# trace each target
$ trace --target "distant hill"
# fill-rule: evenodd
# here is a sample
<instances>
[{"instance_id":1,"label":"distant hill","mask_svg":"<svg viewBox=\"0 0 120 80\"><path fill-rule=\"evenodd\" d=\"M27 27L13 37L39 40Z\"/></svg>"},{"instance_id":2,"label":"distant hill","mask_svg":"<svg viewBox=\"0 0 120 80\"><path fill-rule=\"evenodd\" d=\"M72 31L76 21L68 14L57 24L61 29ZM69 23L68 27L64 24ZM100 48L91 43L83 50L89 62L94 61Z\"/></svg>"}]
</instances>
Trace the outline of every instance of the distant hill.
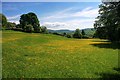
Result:
<instances>
[{"instance_id":1,"label":"distant hill","mask_svg":"<svg viewBox=\"0 0 120 80\"><path fill-rule=\"evenodd\" d=\"M54 32L61 33L73 33L75 31L73 30L52 30L48 29L49 32L54 33Z\"/></svg>"},{"instance_id":2,"label":"distant hill","mask_svg":"<svg viewBox=\"0 0 120 80\"><path fill-rule=\"evenodd\" d=\"M55 33L56 32L60 34L64 33L68 33L73 34L75 30L52 30L48 29L48 32ZM81 29L85 31L86 35L87 36L92 37L94 35L95 31L95 29L93 28L88 28L84 29Z\"/></svg>"},{"instance_id":3,"label":"distant hill","mask_svg":"<svg viewBox=\"0 0 120 80\"><path fill-rule=\"evenodd\" d=\"M82 30L86 31L85 32L87 36L92 37L94 34L96 30L93 28L87 28Z\"/></svg>"}]
</instances>

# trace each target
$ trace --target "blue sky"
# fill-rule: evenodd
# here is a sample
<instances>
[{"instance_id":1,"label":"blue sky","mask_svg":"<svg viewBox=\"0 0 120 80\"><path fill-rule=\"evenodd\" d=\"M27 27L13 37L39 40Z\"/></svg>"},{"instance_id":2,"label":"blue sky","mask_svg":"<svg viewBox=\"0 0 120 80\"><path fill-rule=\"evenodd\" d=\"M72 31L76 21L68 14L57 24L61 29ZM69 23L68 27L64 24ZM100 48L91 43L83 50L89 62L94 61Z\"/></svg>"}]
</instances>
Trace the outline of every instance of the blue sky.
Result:
<instances>
[{"instance_id":1,"label":"blue sky","mask_svg":"<svg viewBox=\"0 0 120 80\"><path fill-rule=\"evenodd\" d=\"M93 24L98 14L98 9L99 11L98 5L101 3L99 2L2 2L2 13L7 17L8 21L17 23L17 24L19 23L20 15L25 14L29 12L34 12L37 16L40 22L40 24L45 26L49 29L57 30L60 29L64 29L75 30L77 28L81 29L88 28L93 28Z\"/></svg>"}]
</instances>

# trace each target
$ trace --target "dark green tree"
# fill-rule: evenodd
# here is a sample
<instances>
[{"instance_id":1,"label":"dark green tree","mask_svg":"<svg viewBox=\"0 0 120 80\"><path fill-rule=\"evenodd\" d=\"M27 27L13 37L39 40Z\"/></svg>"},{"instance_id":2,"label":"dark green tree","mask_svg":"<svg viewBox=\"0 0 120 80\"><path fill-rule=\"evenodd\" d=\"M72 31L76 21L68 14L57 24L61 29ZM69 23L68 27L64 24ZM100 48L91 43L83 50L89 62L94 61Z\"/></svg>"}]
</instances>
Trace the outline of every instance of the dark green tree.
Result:
<instances>
[{"instance_id":1,"label":"dark green tree","mask_svg":"<svg viewBox=\"0 0 120 80\"><path fill-rule=\"evenodd\" d=\"M104 27L98 27L94 35L95 38L106 39L107 39L107 35L106 28ZM103 32L104 32L104 33L103 34Z\"/></svg>"},{"instance_id":2,"label":"dark green tree","mask_svg":"<svg viewBox=\"0 0 120 80\"><path fill-rule=\"evenodd\" d=\"M30 24L29 24L25 26L25 31L30 33L33 32L33 26Z\"/></svg>"},{"instance_id":3,"label":"dark green tree","mask_svg":"<svg viewBox=\"0 0 120 80\"><path fill-rule=\"evenodd\" d=\"M34 32L36 33L40 33L41 31L41 27L34 27Z\"/></svg>"},{"instance_id":4,"label":"dark green tree","mask_svg":"<svg viewBox=\"0 0 120 80\"><path fill-rule=\"evenodd\" d=\"M64 31L63 36L66 36L68 34L65 32Z\"/></svg>"},{"instance_id":5,"label":"dark green tree","mask_svg":"<svg viewBox=\"0 0 120 80\"><path fill-rule=\"evenodd\" d=\"M48 33L47 28L45 26L41 26L41 32L44 33Z\"/></svg>"},{"instance_id":6,"label":"dark green tree","mask_svg":"<svg viewBox=\"0 0 120 80\"><path fill-rule=\"evenodd\" d=\"M40 26L39 21L36 14L31 12L30 13L21 15L20 19L20 23L22 27L22 28L25 32L26 28L25 26L30 24L31 25L33 26L34 30L34 32L40 32Z\"/></svg>"},{"instance_id":7,"label":"dark green tree","mask_svg":"<svg viewBox=\"0 0 120 80\"><path fill-rule=\"evenodd\" d=\"M104 2L98 7L100 8L99 13L101 15L98 16L96 21L95 22L94 26L96 30L96 34L98 34L100 38L100 34L102 36L103 35L107 35L102 37L106 37L108 40L113 41L119 41L120 39L119 35L118 37L120 26L120 2Z\"/></svg>"},{"instance_id":8,"label":"dark green tree","mask_svg":"<svg viewBox=\"0 0 120 80\"><path fill-rule=\"evenodd\" d=\"M76 29L73 35L74 38L81 38L82 36L79 29Z\"/></svg>"},{"instance_id":9,"label":"dark green tree","mask_svg":"<svg viewBox=\"0 0 120 80\"><path fill-rule=\"evenodd\" d=\"M11 22L7 22L6 27L6 29L12 29L16 27L16 24Z\"/></svg>"},{"instance_id":10,"label":"dark green tree","mask_svg":"<svg viewBox=\"0 0 120 80\"><path fill-rule=\"evenodd\" d=\"M85 35L85 31L83 29L81 33L83 36Z\"/></svg>"},{"instance_id":11,"label":"dark green tree","mask_svg":"<svg viewBox=\"0 0 120 80\"><path fill-rule=\"evenodd\" d=\"M68 38L72 38L72 35L67 33L66 36Z\"/></svg>"},{"instance_id":12,"label":"dark green tree","mask_svg":"<svg viewBox=\"0 0 120 80\"><path fill-rule=\"evenodd\" d=\"M6 16L0 13L0 26L1 24L3 28L5 28L7 24L7 20Z\"/></svg>"},{"instance_id":13,"label":"dark green tree","mask_svg":"<svg viewBox=\"0 0 120 80\"><path fill-rule=\"evenodd\" d=\"M21 24L17 24L16 27L17 28L22 28Z\"/></svg>"}]
</instances>

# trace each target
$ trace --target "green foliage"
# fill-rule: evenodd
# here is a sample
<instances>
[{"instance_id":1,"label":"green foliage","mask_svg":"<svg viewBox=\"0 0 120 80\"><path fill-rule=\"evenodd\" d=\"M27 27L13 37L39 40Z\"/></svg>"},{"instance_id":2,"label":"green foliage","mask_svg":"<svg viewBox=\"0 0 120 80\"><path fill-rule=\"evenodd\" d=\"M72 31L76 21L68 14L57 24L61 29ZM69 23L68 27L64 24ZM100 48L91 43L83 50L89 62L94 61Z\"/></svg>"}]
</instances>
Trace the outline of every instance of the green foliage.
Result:
<instances>
[{"instance_id":1,"label":"green foliage","mask_svg":"<svg viewBox=\"0 0 120 80\"><path fill-rule=\"evenodd\" d=\"M2 23L2 27L5 28L7 23L7 19L5 15L1 14L0 15L0 26Z\"/></svg>"},{"instance_id":2,"label":"green foliage","mask_svg":"<svg viewBox=\"0 0 120 80\"><path fill-rule=\"evenodd\" d=\"M36 33L40 33L41 31L41 27L34 27L34 32Z\"/></svg>"},{"instance_id":3,"label":"green foliage","mask_svg":"<svg viewBox=\"0 0 120 80\"><path fill-rule=\"evenodd\" d=\"M41 26L41 33L48 33L47 28L45 26Z\"/></svg>"},{"instance_id":4,"label":"green foliage","mask_svg":"<svg viewBox=\"0 0 120 80\"><path fill-rule=\"evenodd\" d=\"M89 38L93 38L94 34L95 34L96 30L92 28L87 28L89 29L84 29L85 33L85 36L88 36Z\"/></svg>"},{"instance_id":5,"label":"green foliage","mask_svg":"<svg viewBox=\"0 0 120 80\"><path fill-rule=\"evenodd\" d=\"M7 22L6 29L12 29L16 27L16 24L11 22Z\"/></svg>"},{"instance_id":6,"label":"green foliage","mask_svg":"<svg viewBox=\"0 0 120 80\"><path fill-rule=\"evenodd\" d=\"M0 31L2 28L2 14L0 14Z\"/></svg>"},{"instance_id":7,"label":"green foliage","mask_svg":"<svg viewBox=\"0 0 120 80\"><path fill-rule=\"evenodd\" d=\"M32 25L30 24L25 26L25 31L30 33L34 31L32 30L34 30Z\"/></svg>"},{"instance_id":8,"label":"green foliage","mask_svg":"<svg viewBox=\"0 0 120 80\"><path fill-rule=\"evenodd\" d=\"M59 35L61 34L57 32L53 32L53 34L58 35Z\"/></svg>"},{"instance_id":9,"label":"green foliage","mask_svg":"<svg viewBox=\"0 0 120 80\"><path fill-rule=\"evenodd\" d=\"M84 39L86 39L93 38L85 35L81 37Z\"/></svg>"},{"instance_id":10,"label":"green foliage","mask_svg":"<svg viewBox=\"0 0 120 80\"><path fill-rule=\"evenodd\" d=\"M22 28L21 24L17 24L16 27L17 28Z\"/></svg>"},{"instance_id":11,"label":"green foliage","mask_svg":"<svg viewBox=\"0 0 120 80\"><path fill-rule=\"evenodd\" d=\"M79 29L76 29L73 35L74 38L81 38L82 36Z\"/></svg>"},{"instance_id":12,"label":"green foliage","mask_svg":"<svg viewBox=\"0 0 120 80\"><path fill-rule=\"evenodd\" d=\"M107 39L107 35L106 28L104 27L98 27L94 35L95 38L106 39ZM104 33L103 34L103 32L104 32Z\"/></svg>"},{"instance_id":13,"label":"green foliage","mask_svg":"<svg viewBox=\"0 0 120 80\"><path fill-rule=\"evenodd\" d=\"M99 20L95 21L94 27L98 30L96 30L96 35L100 37L109 39L111 41L120 41L120 37L118 36L120 25L120 2L104 2L106 3L102 3L99 7L100 8L99 13L100 15L96 18Z\"/></svg>"},{"instance_id":14,"label":"green foliage","mask_svg":"<svg viewBox=\"0 0 120 80\"><path fill-rule=\"evenodd\" d=\"M56 35L67 36L65 35L69 34L73 35L74 33L74 31L72 30L48 30L50 34L51 33L56 33L54 32L59 33ZM85 33L85 35L82 35L82 39L84 37L89 38L93 38L93 36L96 30L93 28L86 28L88 29L83 29ZM79 31L82 32L82 31L83 30Z\"/></svg>"},{"instance_id":15,"label":"green foliage","mask_svg":"<svg viewBox=\"0 0 120 80\"><path fill-rule=\"evenodd\" d=\"M83 29L81 33L83 36L85 35L85 31Z\"/></svg>"},{"instance_id":16,"label":"green foliage","mask_svg":"<svg viewBox=\"0 0 120 80\"><path fill-rule=\"evenodd\" d=\"M22 27L22 28L25 32L26 27L25 29L25 26L30 24L31 25L33 26L35 32L40 32L40 26L39 21L36 14L31 12L30 13L21 15L20 19L20 23Z\"/></svg>"},{"instance_id":17,"label":"green foliage","mask_svg":"<svg viewBox=\"0 0 120 80\"><path fill-rule=\"evenodd\" d=\"M41 28L39 24L40 23L34 23L33 28L34 28L34 32L38 33L41 32Z\"/></svg>"},{"instance_id":18,"label":"green foliage","mask_svg":"<svg viewBox=\"0 0 120 80\"><path fill-rule=\"evenodd\" d=\"M67 39L68 38L72 38L72 35L70 34L66 34Z\"/></svg>"},{"instance_id":19,"label":"green foliage","mask_svg":"<svg viewBox=\"0 0 120 80\"><path fill-rule=\"evenodd\" d=\"M68 34L64 32L63 35L64 36L66 36Z\"/></svg>"}]
</instances>

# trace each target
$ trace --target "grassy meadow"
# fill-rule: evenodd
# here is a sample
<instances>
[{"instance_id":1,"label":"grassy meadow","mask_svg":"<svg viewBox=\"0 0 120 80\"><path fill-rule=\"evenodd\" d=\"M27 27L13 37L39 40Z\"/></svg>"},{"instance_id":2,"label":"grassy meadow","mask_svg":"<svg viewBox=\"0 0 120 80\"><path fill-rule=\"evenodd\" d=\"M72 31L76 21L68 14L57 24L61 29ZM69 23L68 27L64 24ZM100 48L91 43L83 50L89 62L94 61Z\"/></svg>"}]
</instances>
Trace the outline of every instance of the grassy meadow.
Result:
<instances>
[{"instance_id":1,"label":"grassy meadow","mask_svg":"<svg viewBox=\"0 0 120 80\"><path fill-rule=\"evenodd\" d=\"M106 40L94 39L78 39L68 38L51 34L30 33L26 33L13 31L7 30L9 31L3 31L2 34L3 38L2 39L2 58L3 56L2 65L2 77L5 78L96 78L113 77L117 76L119 74L115 69L118 65L118 49L116 44L111 43Z\"/></svg>"}]
</instances>

